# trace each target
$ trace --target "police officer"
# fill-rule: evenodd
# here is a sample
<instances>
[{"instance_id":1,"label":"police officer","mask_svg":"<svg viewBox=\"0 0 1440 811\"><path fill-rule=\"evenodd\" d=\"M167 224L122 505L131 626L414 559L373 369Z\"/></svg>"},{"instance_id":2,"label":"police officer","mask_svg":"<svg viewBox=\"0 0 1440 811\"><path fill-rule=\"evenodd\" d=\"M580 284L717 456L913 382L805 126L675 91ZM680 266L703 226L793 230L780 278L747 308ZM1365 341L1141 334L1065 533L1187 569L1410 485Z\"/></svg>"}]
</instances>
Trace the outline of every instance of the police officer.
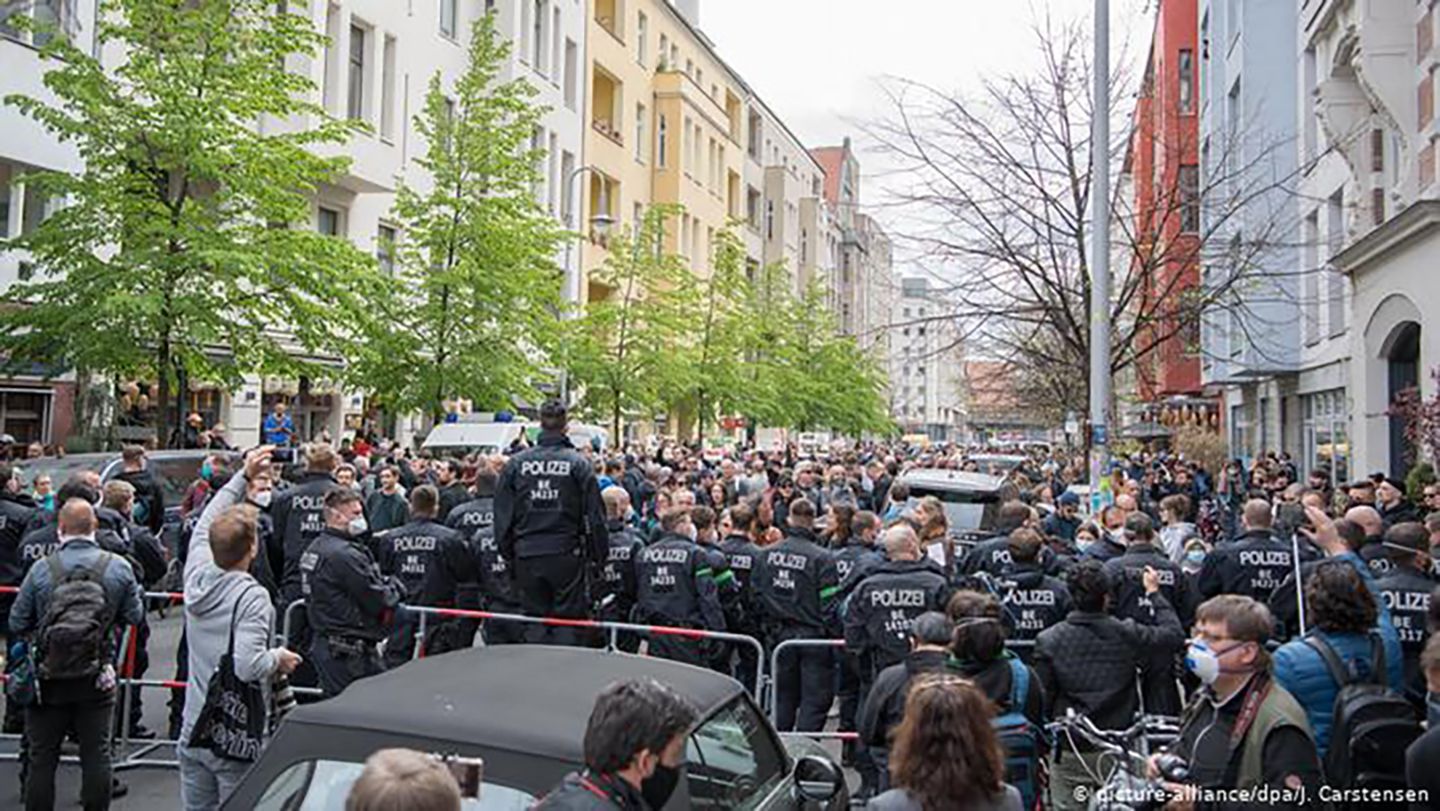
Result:
<instances>
[{"instance_id":1,"label":"police officer","mask_svg":"<svg viewBox=\"0 0 1440 811\"><path fill-rule=\"evenodd\" d=\"M492 527L480 527L471 538L469 543L476 565L478 580L477 600L480 607L489 612L508 614L522 614L523 610L520 598L516 590L510 564L500 552ZM525 641L525 626L513 621L490 619L481 624L481 634L486 645L521 643Z\"/></svg>"},{"instance_id":2,"label":"police officer","mask_svg":"<svg viewBox=\"0 0 1440 811\"><path fill-rule=\"evenodd\" d=\"M1068 588L1057 578L1049 575L1040 567L1039 556L1046 543L1039 533L1026 526L1014 531L1007 540L1012 565L995 583L1002 609L1001 617L1008 631L1007 637L1012 642L1022 642L1014 647L1021 659L1029 664L1033 650L1032 641L1045 629L1063 620L1072 608Z\"/></svg>"},{"instance_id":3,"label":"police officer","mask_svg":"<svg viewBox=\"0 0 1440 811\"><path fill-rule=\"evenodd\" d=\"M14 468L8 463L0 462L0 586L19 588L28 566L22 564L20 545L27 525L37 509L35 501L20 491L20 484ZM9 662L9 612L14 600L14 593L0 593L0 637ZM6 702L3 732L17 735L23 727L23 708L14 702Z\"/></svg>"},{"instance_id":4,"label":"police officer","mask_svg":"<svg viewBox=\"0 0 1440 811\"><path fill-rule=\"evenodd\" d=\"M272 561L280 560L280 589L283 606L278 621L284 625L289 604L302 597L300 559L310 545L325 529L324 502L329 493L340 488L334 477L339 458L329 444L317 443L307 447L305 454L305 471L293 485L280 491L274 498L271 510L274 530L267 553ZM303 655L302 664L291 674L290 681L295 686L314 687L319 685L315 661L310 654L310 630L307 611L301 610L293 617L287 647Z\"/></svg>"},{"instance_id":5,"label":"police officer","mask_svg":"<svg viewBox=\"0 0 1440 811\"><path fill-rule=\"evenodd\" d=\"M1157 572L1160 591L1175 611L1184 628L1189 629L1196 603L1188 579L1180 568L1155 543L1154 524L1148 515L1138 512L1128 516L1125 524L1127 543L1126 553L1105 562L1104 569L1113 589L1109 611L1119 619L1130 619L1146 624L1154 623L1153 603L1145 592L1144 575L1147 568ZM1147 712L1165 715L1178 715L1184 707L1175 682L1179 651L1156 648L1142 667L1142 691Z\"/></svg>"},{"instance_id":6,"label":"police officer","mask_svg":"<svg viewBox=\"0 0 1440 811\"><path fill-rule=\"evenodd\" d=\"M757 559L763 552L751 540L756 520L754 509L744 502L729 508L730 533L720 540L719 546L734 576L743 609L742 623L729 627L730 631L760 639L762 635L759 619L759 611L753 587L752 576ZM754 694L758 660L758 652L748 644L736 644L735 649L735 665L731 672L750 692Z\"/></svg>"},{"instance_id":7,"label":"police officer","mask_svg":"<svg viewBox=\"0 0 1440 811\"><path fill-rule=\"evenodd\" d=\"M1021 501L1008 501L1001 506L996 522L996 535L972 548L962 563L961 572L963 576L973 576L983 572L992 577L1003 575L1010 565L1009 537L1015 530L1035 523L1035 510ZM1042 547L1040 561L1043 568L1050 571L1054 565L1055 554L1046 547Z\"/></svg>"},{"instance_id":8,"label":"police officer","mask_svg":"<svg viewBox=\"0 0 1440 811\"><path fill-rule=\"evenodd\" d=\"M599 618L607 621L630 622L637 597L637 573L638 554L646 545L637 531L627 525L631 506L628 491L614 484L601 492L605 508L609 547L602 571L603 590ZM631 653L638 651L640 639L634 633L624 632L616 636L617 647Z\"/></svg>"},{"instance_id":9,"label":"police officer","mask_svg":"<svg viewBox=\"0 0 1440 811\"><path fill-rule=\"evenodd\" d=\"M910 649L910 631L913 620L927 611L943 611L952 591L941 569L924 555L917 535L909 525L901 523L887 530L884 541L887 559L878 565L859 583L850 596L844 626L847 653L857 659L862 680L861 695L865 694L878 671L903 661Z\"/></svg>"},{"instance_id":10,"label":"police officer","mask_svg":"<svg viewBox=\"0 0 1440 811\"><path fill-rule=\"evenodd\" d=\"M885 560L885 555L875 546L879 528L878 518L870 511L857 511L850 520L850 531L844 544L833 552L841 585L840 598L844 599L864 578Z\"/></svg>"},{"instance_id":11,"label":"police officer","mask_svg":"<svg viewBox=\"0 0 1440 811\"><path fill-rule=\"evenodd\" d=\"M1242 516L1244 531L1234 543L1219 546L1208 554L1199 575L1197 584L1201 597L1208 598L1224 593L1244 595L1263 603L1294 569L1293 549L1273 536L1271 504L1262 499L1254 499L1245 504Z\"/></svg>"},{"instance_id":12,"label":"police officer","mask_svg":"<svg viewBox=\"0 0 1440 811\"><path fill-rule=\"evenodd\" d=\"M460 532L437 522L440 495L432 485L421 485L409 494L411 522L386 533L375 541L376 559L382 574L395 578L403 585L405 602L412 605L447 608L461 606L461 587L476 580L474 560ZM469 646L473 640L474 625L468 626L469 637L459 618L432 616L426 618L426 635L423 642L424 655L436 655ZM397 619L386 646L384 660L386 668L394 668L411 659L415 652L415 638L419 625L419 614L404 612Z\"/></svg>"},{"instance_id":13,"label":"police officer","mask_svg":"<svg viewBox=\"0 0 1440 811\"><path fill-rule=\"evenodd\" d=\"M656 542L640 550L635 565L637 588L634 616L636 621L646 624L719 631L725 631L725 622L715 578L715 569L723 564L723 555L714 550L707 550L695 542L696 532L688 510L672 509L661 518L661 533ZM708 666L714 654L714 645L707 640L688 639L669 635L651 635L649 639L649 652L654 656L701 666Z\"/></svg>"},{"instance_id":14,"label":"police officer","mask_svg":"<svg viewBox=\"0 0 1440 811\"><path fill-rule=\"evenodd\" d=\"M751 581L762 616L767 643L772 649L784 641L796 639L822 639L830 637L836 625L835 601L839 588L838 572L830 552L820 545L813 529L817 509L809 498L799 497L789 503L787 535L781 542L764 550L753 572ZM800 647L782 655L775 677L775 698L779 730L820 731L823 727L834 693L831 649L824 647Z\"/></svg>"},{"instance_id":15,"label":"police officer","mask_svg":"<svg viewBox=\"0 0 1440 811\"><path fill-rule=\"evenodd\" d=\"M590 585L598 580L599 569L608 554L609 542L597 480L590 462L576 450L566 434L567 411L563 403L552 399L543 404L540 415L541 433L536 446L512 456L501 475L495 495L495 536L501 552L511 564L525 613L535 616L583 618L593 614ZM577 645L584 638L571 629L534 624L527 627L527 641Z\"/></svg>"},{"instance_id":16,"label":"police officer","mask_svg":"<svg viewBox=\"0 0 1440 811\"><path fill-rule=\"evenodd\" d=\"M1431 559L1429 553L1429 536L1424 526L1417 522L1401 522L1385 531L1383 544L1393 564L1390 573L1378 580L1377 587L1398 633L1404 659L1406 694L1423 710L1427 690L1419 662L1427 638L1426 620L1432 592L1437 583L1431 572Z\"/></svg>"},{"instance_id":17,"label":"police officer","mask_svg":"<svg viewBox=\"0 0 1440 811\"><path fill-rule=\"evenodd\" d=\"M476 546L479 532L484 529L489 539L489 545L493 547L494 494L498 475L489 465L482 464L476 472L472 498L453 508L445 519L445 525L459 532L466 542L476 566L483 566L476 554ZM462 585L459 604L465 608L479 608L485 599L479 592L479 579L475 582ZM462 637L473 640L480 623L470 619L458 620L459 631ZM518 614L518 606L509 606ZM516 630L512 621L510 630Z\"/></svg>"},{"instance_id":18,"label":"police officer","mask_svg":"<svg viewBox=\"0 0 1440 811\"><path fill-rule=\"evenodd\" d=\"M368 532L361 495L352 489L335 487L323 498L324 529L301 555L299 569L308 620L313 636L311 651L320 685L326 697L338 695L353 681L383 672L384 668L376 646L385 637L392 613L404 597L404 588L397 580L383 576L364 540Z\"/></svg>"},{"instance_id":19,"label":"police officer","mask_svg":"<svg viewBox=\"0 0 1440 811\"><path fill-rule=\"evenodd\" d=\"M453 507L444 520L446 526L459 532L466 537L472 537L477 530L483 527L492 527L494 520L495 489L498 477L496 473L487 466L482 466L476 473L474 492L469 499Z\"/></svg>"}]
</instances>

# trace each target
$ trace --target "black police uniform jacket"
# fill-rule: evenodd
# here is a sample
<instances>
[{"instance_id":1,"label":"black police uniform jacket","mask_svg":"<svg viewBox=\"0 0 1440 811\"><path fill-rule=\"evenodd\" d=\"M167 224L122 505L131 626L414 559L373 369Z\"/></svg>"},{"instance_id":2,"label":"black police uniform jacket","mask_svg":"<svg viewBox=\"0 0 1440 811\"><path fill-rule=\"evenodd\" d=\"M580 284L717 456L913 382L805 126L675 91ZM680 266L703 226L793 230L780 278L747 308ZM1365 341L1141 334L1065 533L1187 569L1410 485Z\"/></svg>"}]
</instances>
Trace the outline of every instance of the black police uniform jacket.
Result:
<instances>
[{"instance_id":1,"label":"black police uniform jacket","mask_svg":"<svg viewBox=\"0 0 1440 811\"><path fill-rule=\"evenodd\" d=\"M615 621L629 621L632 610L636 604L638 583L636 568L640 551L645 548L645 543L638 533L629 529L621 519L607 520L608 548L601 570L605 607L602 618Z\"/></svg>"},{"instance_id":2,"label":"black police uniform jacket","mask_svg":"<svg viewBox=\"0 0 1440 811\"><path fill-rule=\"evenodd\" d=\"M1047 574L1034 563L1016 563L997 581L1002 611L1002 619L1008 630L1010 640L1033 640L1044 630L1062 621L1072 610L1071 598L1068 590L1062 581ZM1018 646L1022 659L1029 661L1032 652L1030 646Z\"/></svg>"},{"instance_id":3,"label":"black police uniform jacket","mask_svg":"<svg viewBox=\"0 0 1440 811\"><path fill-rule=\"evenodd\" d=\"M718 548L725 557L734 581L739 603L743 616L740 623L731 625L731 630L752 634L759 626L759 611L752 583L752 577L756 561L763 552L745 534L730 534L720 542Z\"/></svg>"},{"instance_id":4,"label":"black police uniform jacket","mask_svg":"<svg viewBox=\"0 0 1440 811\"><path fill-rule=\"evenodd\" d=\"M722 631L726 628L716 581L716 570L724 564L723 556L718 551L705 548L687 538L668 532L655 543L638 550L634 565L637 581L635 612L636 619L646 623Z\"/></svg>"},{"instance_id":5,"label":"black police uniform jacket","mask_svg":"<svg viewBox=\"0 0 1440 811\"><path fill-rule=\"evenodd\" d=\"M885 561L875 566L850 594L844 624L846 648L858 657L867 671L873 672L903 661L909 650L910 629L913 620L925 612L945 610L951 591L947 578L930 560L924 559L912 561Z\"/></svg>"},{"instance_id":6,"label":"black police uniform jacket","mask_svg":"<svg viewBox=\"0 0 1440 811\"><path fill-rule=\"evenodd\" d=\"M996 535L976 545L968 552L960 566L961 575L973 576L983 572L993 577L1002 576L1013 564L1008 545L1008 535ZM1057 555L1047 546L1041 546L1039 562L1047 574L1056 574L1058 569Z\"/></svg>"},{"instance_id":7,"label":"black police uniform jacket","mask_svg":"<svg viewBox=\"0 0 1440 811\"><path fill-rule=\"evenodd\" d=\"M1426 690L1423 673L1419 665L1420 655L1427 639L1426 622L1431 595L1438 582L1427 572L1422 572L1411 566L1397 566L1390 574L1378 580L1377 585L1380 598L1390 610L1392 621L1398 634L1404 659L1406 691L1412 698L1423 702Z\"/></svg>"},{"instance_id":8,"label":"black police uniform jacket","mask_svg":"<svg viewBox=\"0 0 1440 811\"><path fill-rule=\"evenodd\" d=\"M838 570L830 552L819 544L814 533L806 529L790 527L787 535L780 543L762 550L752 574L751 581L765 634L783 639L825 635L836 626L835 600L839 590Z\"/></svg>"},{"instance_id":9,"label":"black police uniform jacket","mask_svg":"<svg viewBox=\"0 0 1440 811\"><path fill-rule=\"evenodd\" d=\"M621 778L613 776L596 776L588 772L568 774L559 786L542 798L534 807L534 811L652 811L639 792Z\"/></svg>"},{"instance_id":10,"label":"black police uniform jacket","mask_svg":"<svg viewBox=\"0 0 1440 811\"><path fill-rule=\"evenodd\" d=\"M462 503L452 509L444 520L445 526L460 532L463 537L472 538L477 530L494 526L494 499L493 494L478 496Z\"/></svg>"},{"instance_id":11,"label":"black police uniform jacket","mask_svg":"<svg viewBox=\"0 0 1440 811\"><path fill-rule=\"evenodd\" d=\"M310 545L325 529L324 500L328 493L340 486L329 473L310 472L302 475L298 482L275 496L271 508L274 526L273 543L279 547L279 556L272 554L272 560L278 558L284 562L281 571L281 592L286 601L295 600L301 593L300 559Z\"/></svg>"},{"instance_id":12,"label":"black police uniform jacket","mask_svg":"<svg viewBox=\"0 0 1440 811\"><path fill-rule=\"evenodd\" d=\"M163 531L165 522L165 506L163 490L158 484L152 471L147 469L132 471L122 471L116 475L116 479L131 484L135 491L135 503L144 507L145 526L158 537Z\"/></svg>"},{"instance_id":13,"label":"black police uniform jacket","mask_svg":"<svg viewBox=\"0 0 1440 811\"><path fill-rule=\"evenodd\" d=\"M609 545L602 500L592 465L574 447L564 434L547 432L540 435L537 445L510 458L501 474L495 494L495 534L501 553L509 559L571 554L578 548L592 564L598 565L607 557Z\"/></svg>"},{"instance_id":14,"label":"black police uniform jacket","mask_svg":"<svg viewBox=\"0 0 1440 811\"><path fill-rule=\"evenodd\" d=\"M1219 546L1208 554L1199 574L1197 583L1200 594L1206 599L1224 593L1245 595L1263 603L1268 601L1270 595L1294 570L1294 556L1292 548L1276 539L1268 529L1247 531L1235 543Z\"/></svg>"},{"instance_id":15,"label":"black police uniform jacket","mask_svg":"<svg viewBox=\"0 0 1440 811\"><path fill-rule=\"evenodd\" d=\"M37 510L33 501L27 496L0 491L0 586L19 587L30 563L21 559L21 543L26 531L26 527ZM8 614L15 597L15 593L2 593L0 597L0 621L5 622L4 629L8 634Z\"/></svg>"},{"instance_id":16,"label":"black police uniform jacket","mask_svg":"<svg viewBox=\"0 0 1440 811\"><path fill-rule=\"evenodd\" d=\"M382 575L369 549L362 543L327 529L318 536L302 554L297 567L301 575L301 591L305 598L309 623L316 634L329 634L377 642L385 636L390 615L404 597L400 582Z\"/></svg>"},{"instance_id":17,"label":"black police uniform jacket","mask_svg":"<svg viewBox=\"0 0 1440 811\"><path fill-rule=\"evenodd\" d=\"M388 531L375 541L376 560L382 573L395 578L403 585L406 603L424 606L453 607L457 605L461 586L476 580L475 563L461 533L430 519L421 519Z\"/></svg>"},{"instance_id":18,"label":"black police uniform jacket","mask_svg":"<svg viewBox=\"0 0 1440 811\"><path fill-rule=\"evenodd\" d=\"M492 527L482 527L476 531L470 540L469 545L476 566L478 587L478 603L486 610L503 613L519 613L521 602L515 591L513 574L508 560L502 556Z\"/></svg>"},{"instance_id":19,"label":"black police uniform jacket","mask_svg":"<svg viewBox=\"0 0 1440 811\"><path fill-rule=\"evenodd\" d=\"M1158 575L1160 589L1176 612L1183 626L1189 629L1196 604L1188 577L1162 550L1152 544L1131 543L1125 553L1106 562L1104 568L1111 582L1112 594L1111 613L1118 617L1143 621L1152 615L1149 603L1145 596L1143 581L1144 570L1148 567L1155 569Z\"/></svg>"}]
</instances>

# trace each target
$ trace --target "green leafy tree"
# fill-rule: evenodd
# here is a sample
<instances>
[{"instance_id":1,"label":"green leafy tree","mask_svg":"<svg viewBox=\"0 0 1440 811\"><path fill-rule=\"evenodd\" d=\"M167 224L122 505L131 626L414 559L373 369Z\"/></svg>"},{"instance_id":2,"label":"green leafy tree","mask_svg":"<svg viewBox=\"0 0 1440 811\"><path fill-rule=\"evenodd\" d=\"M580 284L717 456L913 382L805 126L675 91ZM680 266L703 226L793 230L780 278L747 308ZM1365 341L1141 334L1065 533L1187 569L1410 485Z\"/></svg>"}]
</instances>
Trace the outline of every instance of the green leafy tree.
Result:
<instances>
[{"instance_id":1,"label":"green leafy tree","mask_svg":"<svg viewBox=\"0 0 1440 811\"><path fill-rule=\"evenodd\" d=\"M683 259L664 250L666 222L679 211L670 205L650 208L634 231L611 238L607 260L590 278L611 290L606 298L589 302L584 314L574 322L567 363L574 381L582 385L585 410L608 420L614 437L619 437L624 414L650 417L675 400L675 393L692 386L693 370L687 359L687 341L696 307L695 280Z\"/></svg>"},{"instance_id":2,"label":"green leafy tree","mask_svg":"<svg viewBox=\"0 0 1440 811\"><path fill-rule=\"evenodd\" d=\"M740 338L744 365L740 387L743 398L736 407L744 415L752 433L760 426L789 426L795 424L798 413L797 401L787 387L791 384L792 328L798 313L796 302L791 292L792 279L783 265L771 264L759 268L752 278L747 279L743 292Z\"/></svg>"},{"instance_id":3,"label":"green leafy tree","mask_svg":"<svg viewBox=\"0 0 1440 811\"><path fill-rule=\"evenodd\" d=\"M694 406L698 438L703 441L707 423L713 422L719 412L726 412L743 404L745 332L747 328L744 305L747 285L745 270L745 248L731 227L716 234L711 273L699 281L694 299L699 308L693 319L694 326L687 349L690 385L683 391L685 400Z\"/></svg>"},{"instance_id":4,"label":"green leafy tree","mask_svg":"<svg viewBox=\"0 0 1440 811\"><path fill-rule=\"evenodd\" d=\"M4 99L76 149L85 167L75 174L36 172L22 177L48 199L65 203L34 231L0 244L0 249L27 251L37 275L12 287L0 302L0 352L12 367L37 363L117 376L155 376L159 385L158 414L162 433L175 381L182 375L238 385L243 373L292 374L317 371L294 352L337 355L366 336L372 322L365 303L388 292L371 259L345 241L314 232L310 194L345 171L346 160L317 156L315 148L345 142L357 126L325 115L309 78L280 68L293 57L314 56L325 42L304 15L276 12L274 0L102 0L97 13L97 53L106 52L110 67L61 38L53 38L41 52L52 66L44 80L55 101L13 95Z\"/></svg>"},{"instance_id":5,"label":"green leafy tree","mask_svg":"<svg viewBox=\"0 0 1440 811\"><path fill-rule=\"evenodd\" d=\"M887 433L893 429L884 397L884 377L874 358L863 350L854 339L839 332L833 314L828 307L824 288L816 281L808 287L795 308L796 316L788 326L791 347L782 377L788 379L785 389L791 393L795 410L791 424L801 430L827 428L846 435L857 436L870 432Z\"/></svg>"},{"instance_id":6,"label":"green leafy tree","mask_svg":"<svg viewBox=\"0 0 1440 811\"><path fill-rule=\"evenodd\" d=\"M497 34L493 12L476 21L471 38L468 69L448 93L438 73L431 79L422 112L416 118L416 130L429 146L418 162L434 181L424 189L406 183L399 191L392 216L404 236L394 250L399 276L409 294L395 303L391 317L394 329L365 355L363 378L393 407L439 415L445 399L468 398L493 409L510 406L516 395L530 395L558 336L563 275L553 259L567 235L538 202L533 191L542 174L544 153L530 148L530 139L546 110L532 102L537 91L522 79L501 81L511 44Z\"/></svg>"}]
</instances>

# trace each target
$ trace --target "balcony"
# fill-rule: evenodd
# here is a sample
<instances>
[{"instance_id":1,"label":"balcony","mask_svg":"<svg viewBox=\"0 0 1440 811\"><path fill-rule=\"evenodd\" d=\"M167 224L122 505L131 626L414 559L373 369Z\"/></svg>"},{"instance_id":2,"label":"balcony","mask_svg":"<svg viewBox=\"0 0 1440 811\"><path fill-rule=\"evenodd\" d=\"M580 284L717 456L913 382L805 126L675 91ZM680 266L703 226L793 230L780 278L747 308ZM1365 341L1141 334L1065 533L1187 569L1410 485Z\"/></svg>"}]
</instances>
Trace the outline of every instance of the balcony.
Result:
<instances>
[{"instance_id":1,"label":"balcony","mask_svg":"<svg viewBox=\"0 0 1440 811\"><path fill-rule=\"evenodd\" d=\"M623 148L622 120L623 100L623 85L618 79L597 64L594 69L592 81L592 115L591 128Z\"/></svg>"},{"instance_id":2,"label":"balcony","mask_svg":"<svg viewBox=\"0 0 1440 811\"><path fill-rule=\"evenodd\" d=\"M623 18L622 13L621 0L595 0L595 7L594 18L597 25L621 43L624 44Z\"/></svg>"}]
</instances>

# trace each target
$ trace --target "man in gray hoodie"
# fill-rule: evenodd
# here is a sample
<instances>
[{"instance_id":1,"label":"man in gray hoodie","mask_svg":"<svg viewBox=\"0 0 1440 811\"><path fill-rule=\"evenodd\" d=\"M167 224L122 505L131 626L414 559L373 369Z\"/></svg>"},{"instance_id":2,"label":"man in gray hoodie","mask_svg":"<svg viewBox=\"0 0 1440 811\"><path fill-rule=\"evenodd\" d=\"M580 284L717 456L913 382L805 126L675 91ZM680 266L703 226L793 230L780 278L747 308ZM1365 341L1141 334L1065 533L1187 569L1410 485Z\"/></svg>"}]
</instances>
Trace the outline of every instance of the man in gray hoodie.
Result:
<instances>
[{"instance_id":1,"label":"man in gray hoodie","mask_svg":"<svg viewBox=\"0 0 1440 811\"><path fill-rule=\"evenodd\" d=\"M244 468L213 496L195 527L190 542L185 570L185 610L189 671L178 755L180 763L182 800L187 811L217 808L242 778L250 763L222 759L207 749L188 746L205 701L209 683L229 643L233 620L235 671L241 681L259 682L267 697L273 675L292 673L302 657L284 648L269 648L275 610L265 588L249 572L258 553L257 510L244 503L248 481L269 472L271 449L265 446L249 453Z\"/></svg>"}]
</instances>

